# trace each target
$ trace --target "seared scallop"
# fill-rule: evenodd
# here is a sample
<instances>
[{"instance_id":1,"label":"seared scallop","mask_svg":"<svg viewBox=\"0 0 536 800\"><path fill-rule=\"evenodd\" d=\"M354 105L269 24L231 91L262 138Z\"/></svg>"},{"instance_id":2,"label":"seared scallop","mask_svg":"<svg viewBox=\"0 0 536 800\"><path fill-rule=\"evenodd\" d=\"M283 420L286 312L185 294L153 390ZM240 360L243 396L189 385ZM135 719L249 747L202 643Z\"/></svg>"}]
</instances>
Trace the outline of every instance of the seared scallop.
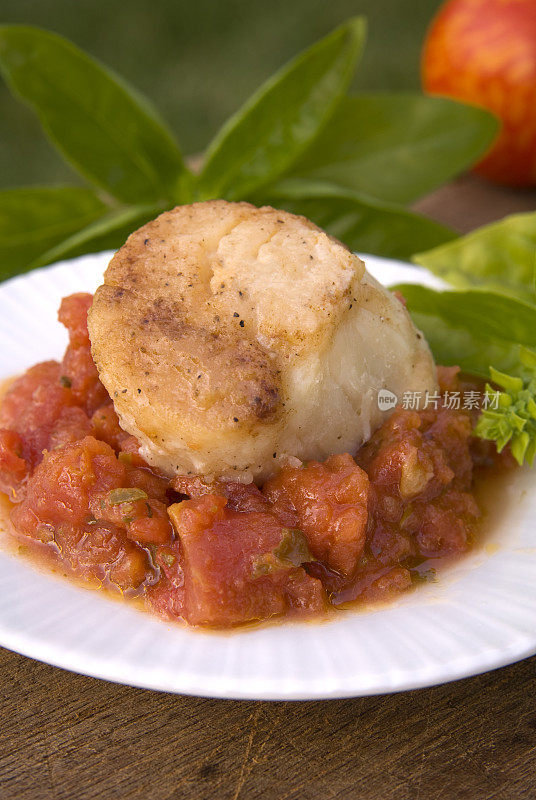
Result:
<instances>
[{"instance_id":1,"label":"seared scallop","mask_svg":"<svg viewBox=\"0 0 536 800\"><path fill-rule=\"evenodd\" d=\"M378 406L378 392L383 389L401 398L403 392L423 393L436 390L436 371L428 346L400 302L365 271L364 262L305 218L271 208L221 201L211 201L174 208L134 232L110 262L88 316L93 355L102 381L112 397L123 428L138 438L144 459L167 474L188 473L230 477L244 481L267 478L279 464L294 460L322 459L333 453L354 452L391 412Z\"/></svg>"}]
</instances>

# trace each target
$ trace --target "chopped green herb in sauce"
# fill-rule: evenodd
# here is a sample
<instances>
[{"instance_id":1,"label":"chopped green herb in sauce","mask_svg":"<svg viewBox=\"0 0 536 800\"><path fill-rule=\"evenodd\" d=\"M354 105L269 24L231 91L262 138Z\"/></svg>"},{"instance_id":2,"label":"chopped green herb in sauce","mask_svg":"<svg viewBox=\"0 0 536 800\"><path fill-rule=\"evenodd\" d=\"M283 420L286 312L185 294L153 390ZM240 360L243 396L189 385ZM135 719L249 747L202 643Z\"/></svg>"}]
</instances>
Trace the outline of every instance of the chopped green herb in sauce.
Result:
<instances>
[{"instance_id":1,"label":"chopped green herb in sauce","mask_svg":"<svg viewBox=\"0 0 536 800\"><path fill-rule=\"evenodd\" d=\"M108 494L108 503L112 506L132 502L139 500L147 500L148 496L146 492L137 488L118 488L110 491Z\"/></svg>"},{"instance_id":2,"label":"chopped green herb in sauce","mask_svg":"<svg viewBox=\"0 0 536 800\"><path fill-rule=\"evenodd\" d=\"M300 566L304 563L310 562L315 560L310 551L303 533L297 529L283 529L283 534L279 544L274 548L272 552L263 554L255 559L253 565L253 577L258 577L278 571Z\"/></svg>"}]
</instances>

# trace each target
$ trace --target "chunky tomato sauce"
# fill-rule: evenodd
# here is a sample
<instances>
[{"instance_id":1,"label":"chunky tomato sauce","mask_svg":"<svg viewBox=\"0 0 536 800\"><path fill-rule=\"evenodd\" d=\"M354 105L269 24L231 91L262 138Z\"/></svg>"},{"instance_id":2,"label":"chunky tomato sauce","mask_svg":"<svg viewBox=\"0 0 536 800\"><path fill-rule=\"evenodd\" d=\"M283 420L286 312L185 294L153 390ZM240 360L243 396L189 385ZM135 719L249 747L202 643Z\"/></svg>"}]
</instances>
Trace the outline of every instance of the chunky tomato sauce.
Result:
<instances>
[{"instance_id":1,"label":"chunky tomato sauce","mask_svg":"<svg viewBox=\"0 0 536 800\"><path fill-rule=\"evenodd\" d=\"M348 602L386 599L410 588L420 574L420 564L458 556L468 549L476 536L481 512L474 495L475 475L481 471L509 466L509 456L498 457L491 446L471 437L472 422L469 412L444 408L415 412L398 409L357 454L333 455L325 461L284 468L261 487L180 475L170 480L151 470L140 457L136 440L121 430L111 400L101 383L91 356L86 321L92 296L78 293L63 300L58 318L68 328L70 340L63 361L38 364L13 383L0 406L0 489L10 497L12 530L19 540L52 555L73 575L130 596L142 597L147 606L163 617L184 620L189 624L223 627L284 615L315 616ZM442 390L460 390L457 368L438 369Z\"/></svg>"}]
</instances>

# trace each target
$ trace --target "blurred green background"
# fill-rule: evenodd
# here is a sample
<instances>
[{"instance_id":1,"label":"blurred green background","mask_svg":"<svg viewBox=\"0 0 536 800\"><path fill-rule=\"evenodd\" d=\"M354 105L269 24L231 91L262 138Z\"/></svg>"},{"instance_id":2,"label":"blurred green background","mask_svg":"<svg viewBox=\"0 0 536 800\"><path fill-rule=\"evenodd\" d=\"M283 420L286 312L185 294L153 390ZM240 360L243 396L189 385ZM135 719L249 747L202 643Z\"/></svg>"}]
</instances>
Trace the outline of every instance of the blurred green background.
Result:
<instances>
[{"instance_id":1,"label":"blurred green background","mask_svg":"<svg viewBox=\"0 0 536 800\"><path fill-rule=\"evenodd\" d=\"M236 109L261 82L287 60L351 15L364 14L369 20L369 33L365 56L357 74L354 88L375 90L415 88L419 85L419 54L426 27L440 4L439 0L241 0L53 0L0 0L0 22L33 24L61 33L110 67L151 98L175 132L185 153L200 153L225 118ZM33 114L11 97L2 82L0 88L0 183L1 187L77 180L46 141Z\"/></svg>"}]
</instances>

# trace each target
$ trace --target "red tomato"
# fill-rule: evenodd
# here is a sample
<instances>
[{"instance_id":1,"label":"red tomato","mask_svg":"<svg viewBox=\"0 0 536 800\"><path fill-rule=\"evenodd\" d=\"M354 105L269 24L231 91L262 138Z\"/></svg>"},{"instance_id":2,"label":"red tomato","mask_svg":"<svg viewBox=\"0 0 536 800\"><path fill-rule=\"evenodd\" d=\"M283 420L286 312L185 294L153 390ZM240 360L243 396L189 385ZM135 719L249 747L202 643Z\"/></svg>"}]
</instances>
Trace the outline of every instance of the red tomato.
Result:
<instances>
[{"instance_id":1,"label":"red tomato","mask_svg":"<svg viewBox=\"0 0 536 800\"><path fill-rule=\"evenodd\" d=\"M476 168L479 173L493 181L514 186L536 185L536 0L449 0L442 7L433 21L426 38L422 58L422 77L424 89L430 93L447 96L487 108L496 114L502 122L501 132L493 146Z\"/></svg>"}]
</instances>

